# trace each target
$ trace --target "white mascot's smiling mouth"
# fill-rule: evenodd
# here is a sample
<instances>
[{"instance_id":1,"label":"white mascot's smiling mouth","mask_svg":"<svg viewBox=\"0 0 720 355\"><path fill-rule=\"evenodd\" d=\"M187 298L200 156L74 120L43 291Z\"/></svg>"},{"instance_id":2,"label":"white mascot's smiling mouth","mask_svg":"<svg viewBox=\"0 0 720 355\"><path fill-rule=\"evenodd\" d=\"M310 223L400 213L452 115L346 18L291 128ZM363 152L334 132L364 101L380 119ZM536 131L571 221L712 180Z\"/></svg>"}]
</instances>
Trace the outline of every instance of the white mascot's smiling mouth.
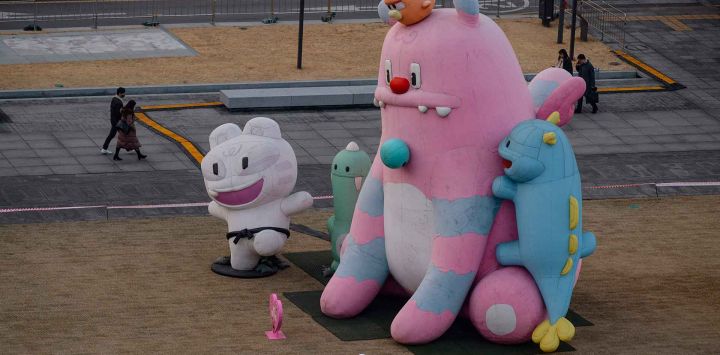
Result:
<instances>
[{"instance_id":1,"label":"white mascot's smiling mouth","mask_svg":"<svg viewBox=\"0 0 720 355\"><path fill-rule=\"evenodd\" d=\"M260 195L263 186L264 180L261 178L256 182L242 189L238 190L222 192L218 192L214 199L223 204L228 205L243 205L249 203L253 201Z\"/></svg>"}]
</instances>

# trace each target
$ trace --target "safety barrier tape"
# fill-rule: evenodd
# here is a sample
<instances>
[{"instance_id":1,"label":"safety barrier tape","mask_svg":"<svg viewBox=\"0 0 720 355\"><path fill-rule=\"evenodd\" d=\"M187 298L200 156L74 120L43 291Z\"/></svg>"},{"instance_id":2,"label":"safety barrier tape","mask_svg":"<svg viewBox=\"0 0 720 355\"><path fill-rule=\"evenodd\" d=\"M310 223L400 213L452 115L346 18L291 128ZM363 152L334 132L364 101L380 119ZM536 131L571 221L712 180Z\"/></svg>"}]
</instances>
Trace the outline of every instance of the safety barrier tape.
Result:
<instances>
[{"instance_id":1,"label":"safety barrier tape","mask_svg":"<svg viewBox=\"0 0 720 355\"><path fill-rule=\"evenodd\" d=\"M110 210L131 209L150 209L169 208L200 207L207 206L210 202L197 202L195 203L157 204L153 205L148 204L142 205L125 205L115 206L101 205L79 206L45 207L13 208L0 209L0 214L8 213L31 212L39 212L65 210L72 210L85 209L102 208ZM603 189L626 188L645 186L668 187L695 187L720 186L720 181L707 181L705 182L682 182L650 183L621 184L609 185L591 186L583 187L586 189ZM314 200L323 200L332 199L333 195L322 195L313 197Z\"/></svg>"}]
</instances>

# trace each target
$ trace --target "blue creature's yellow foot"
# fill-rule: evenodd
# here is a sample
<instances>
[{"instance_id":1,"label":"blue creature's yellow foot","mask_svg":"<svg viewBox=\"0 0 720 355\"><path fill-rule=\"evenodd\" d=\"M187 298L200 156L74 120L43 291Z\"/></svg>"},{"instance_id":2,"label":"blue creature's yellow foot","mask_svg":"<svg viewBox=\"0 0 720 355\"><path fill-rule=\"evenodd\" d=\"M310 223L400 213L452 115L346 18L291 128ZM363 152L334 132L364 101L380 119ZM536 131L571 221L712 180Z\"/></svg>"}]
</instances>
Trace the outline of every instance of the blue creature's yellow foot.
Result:
<instances>
[{"instance_id":1,"label":"blue creature's yellow foot","mask_svg":"<svg viewBox=\"0 0 720 355\"><path fill-rule=\"evenodd\" d=\"M555 324L551 325L547 319L536 327L532 334L532 341L539 344L542 351L545 352L554 352L559 346L559 341L569 342L573 337L575 333L575 328L572 323L562 316Z\"/></svg>"}]
</instances>

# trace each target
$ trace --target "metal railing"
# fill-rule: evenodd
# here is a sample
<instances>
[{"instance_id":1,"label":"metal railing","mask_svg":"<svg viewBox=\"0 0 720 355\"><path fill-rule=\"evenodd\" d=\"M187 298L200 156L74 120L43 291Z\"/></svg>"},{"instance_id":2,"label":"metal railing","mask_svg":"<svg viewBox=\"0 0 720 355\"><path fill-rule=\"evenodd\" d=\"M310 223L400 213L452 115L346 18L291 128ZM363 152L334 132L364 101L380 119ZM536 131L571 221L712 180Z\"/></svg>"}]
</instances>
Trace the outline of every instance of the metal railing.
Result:
<instances>
[{"instance_id":1,"label":"metal railing","mask_svg":"<svg viewBox=\"0 0 720 355\"><path fill-rule=\"evenodd\" d=\"M615 42L624 48L626 31L627 17L626 13L618 9L612 5L602 0L578 0L577 13L578 18L577 24L581 29L581 38L584 31L588 30L605 42ZM565 24L570 25L570 19L572 15L572 10L569 4L565 11ZM556 4L556 8L559 12L559 0ZM571 4L571 0L567 2Z\"/></svg>"},{"instance_id":2,"label":"metal railing","mask_svg":"<svg viewBox=\"0 0 720 355\"><path fill-rule=\"evenodd\" d=\"M53 0L49 1L41 0L33 1L21 0L19 1L0 1L0 23L7 22L36 23L56 21L82 20L91 21L95 26L107 19L163 18L163 22L172 22L171 17L197 17L213 23L218 17L228 17L240 15L256 15L260 17L299 13L299 0ZM376 12L379 0L305 0L305 13L345 13ZM482 13L498 16L537 13L538 0L478 0ZM436 0L436 7L452 6L452 0Z\"/></svg>"}]
</instances>

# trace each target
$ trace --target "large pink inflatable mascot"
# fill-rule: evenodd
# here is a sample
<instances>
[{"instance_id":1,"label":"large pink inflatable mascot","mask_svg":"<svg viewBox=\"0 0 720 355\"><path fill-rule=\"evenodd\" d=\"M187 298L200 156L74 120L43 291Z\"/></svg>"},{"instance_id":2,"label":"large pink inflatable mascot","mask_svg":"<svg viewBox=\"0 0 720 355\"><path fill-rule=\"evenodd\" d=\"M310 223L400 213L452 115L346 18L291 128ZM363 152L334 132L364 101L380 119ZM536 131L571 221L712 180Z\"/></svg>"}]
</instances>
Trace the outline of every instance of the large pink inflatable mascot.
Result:
<instances>
[{"instance_id":1,"label":"large pink inflatable mascot","mask_svg":"<svg viewBox=\"0 0 720 355\"><path fill-rule=\"evenodd\" d=\"M375 94L376 104L381 108L382 126L381 146L358 200L350 232L343 245L340 266L321 296L322 311L331 317L344 318L356 316L373 300L390 276L412 296L394 319L391 329L392 337L399 342L409 344L425 343L440 337L451 325L462 309L483 336L494 342L513 343L528 341L534 328L545 319L545 307L532 277L522 267L502 267L496 262L495 251L497 243L518 239L512 203L493 198L491 187L494 178L503 174L503 163L498 153L498 143L521 121L560 112L560 125L570 120L574 103L584 91L584 82L560 69L549 69L540 74L528 87L512 48L501 29L489 18L480 14L477 0L455 1L455 9L435 9L421 22L411 25L396 23L388 32L383 46Z\"/></svg>"}]
</instances>

